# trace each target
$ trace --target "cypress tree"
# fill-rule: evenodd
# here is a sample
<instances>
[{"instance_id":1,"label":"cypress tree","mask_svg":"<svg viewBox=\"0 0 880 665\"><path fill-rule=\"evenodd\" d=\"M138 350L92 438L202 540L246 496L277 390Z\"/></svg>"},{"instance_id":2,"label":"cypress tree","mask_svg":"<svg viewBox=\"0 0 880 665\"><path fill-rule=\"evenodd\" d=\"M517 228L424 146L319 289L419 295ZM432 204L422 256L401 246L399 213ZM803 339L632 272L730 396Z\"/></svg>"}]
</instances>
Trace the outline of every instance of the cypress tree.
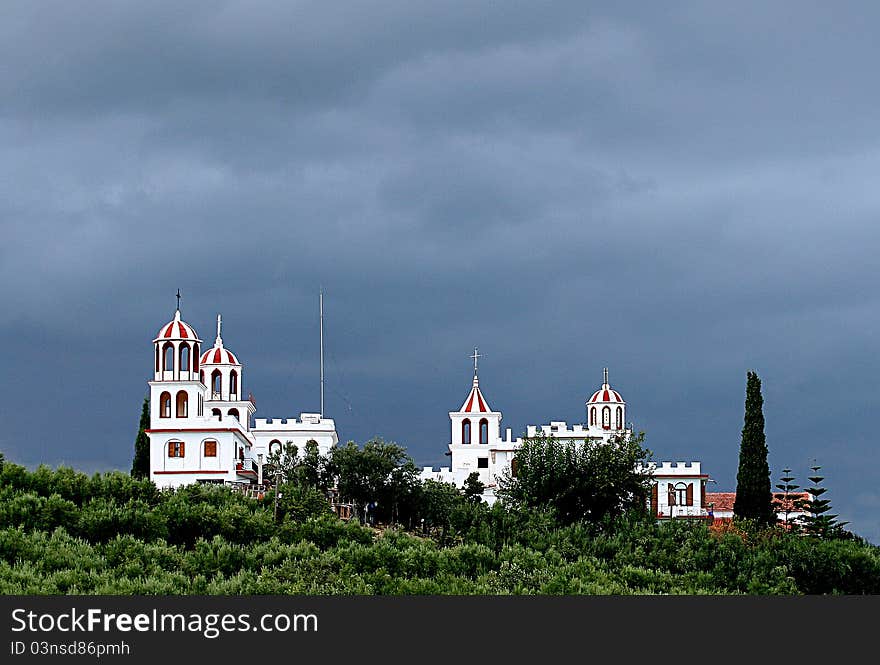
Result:
<instances>
[{"instance_id":1,"label":"cypress tree","mask_svg":"<svg viewBox=\"0 0 880 665\"><path fill-rule=\"evenodd\" d=\"M763 401L761 393L761 381L755 372L749 371L747 377L744 423L740 448L734 516L751 519L763 524L772 524L777 519L772 504L770 473L767 458L768 453L764 430Z\"/></svg>"},{"instance_id":2,"label":"cypress tree","mask_svg":"<svg viewBox=\"0 0 880 665\"><path fill-rule=\"evenodd\" d=\"M135 443L135 450L131 472L131 476L135 478L149 478L150 464L149 438L145 432L150 426L149 398L145 397L143 402L138 434Z\"/></svg>"}]
</instances>

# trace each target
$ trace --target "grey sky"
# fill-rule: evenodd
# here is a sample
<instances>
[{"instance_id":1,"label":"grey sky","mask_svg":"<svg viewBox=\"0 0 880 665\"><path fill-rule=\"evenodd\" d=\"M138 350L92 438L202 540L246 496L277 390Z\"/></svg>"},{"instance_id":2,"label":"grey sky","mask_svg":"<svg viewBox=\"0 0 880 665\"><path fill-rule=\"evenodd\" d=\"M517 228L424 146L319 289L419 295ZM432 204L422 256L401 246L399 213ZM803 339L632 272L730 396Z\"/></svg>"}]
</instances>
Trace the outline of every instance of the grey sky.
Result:
<instances>
[{"instance_id":1,"label":"grey sky","mask_svg":"<svg viewBox=\"0 0 880 665\"><path fill-rule=\"evenodd\" d=\"M139 409L152 363L151 338L173 313L175 289L183 291L183 316L209 341L217 311L224 314L224 340L245 364L244 388L255 393L260 416L288 416L318 408L318 289L326 290L327 408L345 441L380 436L406 445L419 464L447 462L448 415L468 394L471 348L480 346L483 392L515 433L555 418L578 422L605 366L658 459L701 459L721 490L734 490L747 369L762 376L773 482L786 464L803 480L814 458L823 465L833 505L858 533L880 543L880 477L871 420L878 404L876 252L880 193L874 182L880 163L877 9L872 3L767 3L399 2L108 2L6 2L0 22L0 253L0 330L7 366L0 451L21 464L66 462L84 470L129 468Z\"/></svg>"}]
</instances>

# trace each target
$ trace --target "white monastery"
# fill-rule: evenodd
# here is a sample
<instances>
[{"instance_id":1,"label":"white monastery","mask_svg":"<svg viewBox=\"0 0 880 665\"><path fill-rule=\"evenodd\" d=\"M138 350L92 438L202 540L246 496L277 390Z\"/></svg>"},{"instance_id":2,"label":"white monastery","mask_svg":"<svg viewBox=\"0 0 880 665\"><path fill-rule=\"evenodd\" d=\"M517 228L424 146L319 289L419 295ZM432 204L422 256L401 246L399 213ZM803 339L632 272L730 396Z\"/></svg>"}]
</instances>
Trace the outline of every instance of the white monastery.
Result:
<instances>
[{"instance_id":1,"label":"white monastery","mask_svg":"<svg viewBox=\"0 0 880 665\"><path fill-rule=\"evenodd\" d=\"M206 350L194 328L181 319L179 304L172 320L161 327L154 339L154 374L150 385L150 478L160 487L176 487L193 483L212 483L263 486L263 465L289 441L303 451L307 441L314 440L323 456L339 443L334 421L320 413L301 413L298 418L272 419L254 417L256 407L252 398L243 396L243 366L235 354L225 347L221 334L221 316L217 316L217 333L213 346ZM421 478L449 482L461 487L472 472L476 472L485 487L484 500L493 504L498 480L506 468L515 473L515 454L524 439L513 437L510 427L501 435L502 413L491 408L479 385L477 360L480 356L474 349L474 382L459 410L450 412L449 468L424 467ZM706 492L707 474L702 473L699 462L663 462L648 469L655 481L652 492L652 509L658 518L707 517ZM541 432L561 441L606 443L613 437L630 435L633 429L626 427L626 401L609 385L607 368L602 385L586 402L586 423L569 425L557 420L543 426L528 425L525 436L532 437Z\"/></svg>"},{"instance_id":2,"label":"white monastery","mask_svg":"<svg viewBox=\"0 0 880 665\"><path fill-rule=\"evenodd\" d=\"M472 386L460 409L449 412L451 430L449 443L450 467L423 467L422 478L449 482L461 487L471 473L476 472L484 486L484 499L491 504L495 501L495 490L499 479L507 469L515 473L515 451L524 443L522 438L513 438L511 427L501 436L502 413L491 408L479 385L477 358L481 357L474 349L474 373ZM606 443L613 437L632 435L632 429L626 425L626 401L610 386L606 367L602 385L586 400L586 423L569 425L563 421L553 421L543 426L527 425L526 437L533 437L540 433L563 442L590 442ZM664 462L659 465L652 463L649 470L655 482L652 488L652 510L658 518L683 517L707 517L706 488L709 476L701 472L701 463L695 462Z\"/></svg>"},{"instance_id":3,"label":"white monastery","mask_svg":"<svg viewBox=\"0 0 880 665\"><path fill-rule=\"evenodd\" d=\"M316 440L321 454L325 455L339 442L334 421L318 413L301 413L299 418L278 419L252 418L256 410L253 400L242 395L243 367L236 355L225 347L221 335L221 316L217 317L217 335L213 346L205 351L194 328L182 320L178 306L173 319L160 328L154 340L155 360L153 380L149 381L150 391L150 478L160 487L174 487L194 483L263 483L263 466L271 452L279 451L289 441L302 450L309 439Z\"/></svg>"}]
</instances>

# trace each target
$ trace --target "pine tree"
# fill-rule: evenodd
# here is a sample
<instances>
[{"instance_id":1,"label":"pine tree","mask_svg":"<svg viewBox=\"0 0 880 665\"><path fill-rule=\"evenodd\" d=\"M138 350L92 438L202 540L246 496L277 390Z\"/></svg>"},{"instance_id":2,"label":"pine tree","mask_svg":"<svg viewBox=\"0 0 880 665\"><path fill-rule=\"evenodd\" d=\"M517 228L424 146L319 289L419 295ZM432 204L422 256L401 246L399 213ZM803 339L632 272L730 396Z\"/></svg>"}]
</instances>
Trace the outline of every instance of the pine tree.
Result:
<instances>
[{"instance_id":1,"label":"pine tree","mask_svg":"<svg viewBox=\"0 0 880 665\"><path fill-rule=\"evenodd\" d=\"M802 518L804 530L807 534L823 538L835 537L843 532L842 527L849 522L841 522L837 520L838 514L828 514L831 508L830 500L821 498L827 489L821 486L825 476L820 475L821 466L810 467L813 475L807 478L814 485L806 489L810 496L809 500L805 502L804 508L808 514Z\"/></svg>"},{"instance_id":2,"label":"pine tree","mask_svg":"<svg viewBox=\"0 0 880 665\"><path fill-rule=\"evenodd\" d=\"M150 417L149 398L145 397L143 402L138 434L135 443L135 450L131 472L131 476L135 478L149 478L150 464L149 438L145 432L150 426Z\"/></svg>"},{"instance_id":3,"label":"pine tree","mask_svg":"<svg viewBox=\"0 0 880 665\"><path fill-rule=\"evenodd\" d=\"M794 511L799 511L802 507L800 498L791 498L800 487L799 485L792 483L795 479L790 468L783 468L783 474L780 478L780 483L774 486L782 492L775 494L774 501L778 509L777 512L784 512L784 524L789 527L789 514Z\"/></svg>"},{"instance_id":4,"label":"pine tree","mask_svg":"<svg viewBox=\"0 0 880 665\"><path fill-rule=\"evenodd\" d=\"M761 381L755 372L749 371L747 377L744 423L741 442L734 513L736 517L752 519L762 524L772 524L777 519L773 510L769 467L767 459L768 451L766 444L764 429L763 400L761 393Z\"/></svg>"}]
</instances>

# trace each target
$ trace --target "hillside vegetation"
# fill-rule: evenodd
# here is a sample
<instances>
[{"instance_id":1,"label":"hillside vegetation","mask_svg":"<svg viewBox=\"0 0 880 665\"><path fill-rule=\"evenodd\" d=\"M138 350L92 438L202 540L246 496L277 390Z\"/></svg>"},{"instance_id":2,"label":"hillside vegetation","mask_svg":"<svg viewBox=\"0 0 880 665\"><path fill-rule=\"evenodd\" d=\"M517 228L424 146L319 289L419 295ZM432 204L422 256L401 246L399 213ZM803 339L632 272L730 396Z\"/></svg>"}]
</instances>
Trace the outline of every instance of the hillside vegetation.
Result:
<instances>
[{"instance_id":1,"label":"hillside vegetation","mask_svg":"<svg viewBox=\"0 0 880 665\"><path fill-rule=\"evenodd\" d=\"M149 480L136 480L121 472L87 476L68 468L29 470L0 460L0 594L842 594L880 594L880 554L878 548L854 537L830 540L788 533L776 527L760 528L743 523L719 531L689 520L659 523L634 510L596 522L561 522L552 511L498 504L492 507L441 487L422 484L405 521L418 529L372 528L337 518L311 488L292 488L276 518L272 492L262 500L250 499L224 487L195 485L176 491L158 490Z\"/></svg>"}]
</instances>

